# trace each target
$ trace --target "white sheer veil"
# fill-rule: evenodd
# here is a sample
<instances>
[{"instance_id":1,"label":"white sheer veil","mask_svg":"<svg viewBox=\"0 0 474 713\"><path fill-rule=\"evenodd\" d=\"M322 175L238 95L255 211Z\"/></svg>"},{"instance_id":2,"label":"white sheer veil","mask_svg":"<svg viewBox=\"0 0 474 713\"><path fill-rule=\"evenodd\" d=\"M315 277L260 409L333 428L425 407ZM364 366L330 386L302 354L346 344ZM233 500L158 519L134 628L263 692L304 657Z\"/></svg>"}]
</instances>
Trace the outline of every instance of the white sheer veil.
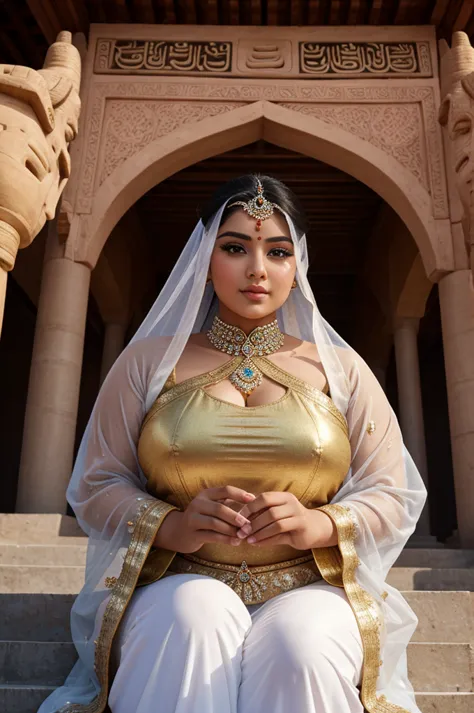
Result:
<instances>
[{"instance_id":1,"label":"white sheer veil","mask_svg":"<svg viewBox=\"0 0 474 713\"><path fill-rule=\"evenodd\" d=\"M138 462L136 447L140 424L179 358L191 333L207 330L218 307L212 284L206 284L209 263L225 203L205 226L199 220L148 315L107 376L94 407L77 456L67 495L82 528L89 535L85 583L75 602L71 616L71 630L79 658L64 685L51 694L39 709L39 713L53 713L61 709L91 711L95 708L69 707L69 703L88 705L98 693L99 685L94 669L94 643L101 620L98 616L111 592L104 584L106 576L119 576L131 536L127 524L151 497L146 491L146 479ZM399 710L419 713L406 672L406 646L416 626L416 617L400 594L385 583L385 577L413 531L427 495L423 482L402 441L396 417L381 387L365 362L320 315L307 275L308 259L306 236L298 231L289 215L285 214L295 248L297 284L276 316L284 333L316 344L335 405L347 418L353 455L351 467L333 503L348 507L356 532L357 565L355 575L358 587L365 593L367 606L378 619L381 659L365 708L386 713ZM163 346L150 361L142 357L151 339ZM368 436L367 422L375 421L378 431ZM129 402L133 399L136 417L128 417ZM396 707L383 707L384 696Z\"/></svg>"}]
</instances>

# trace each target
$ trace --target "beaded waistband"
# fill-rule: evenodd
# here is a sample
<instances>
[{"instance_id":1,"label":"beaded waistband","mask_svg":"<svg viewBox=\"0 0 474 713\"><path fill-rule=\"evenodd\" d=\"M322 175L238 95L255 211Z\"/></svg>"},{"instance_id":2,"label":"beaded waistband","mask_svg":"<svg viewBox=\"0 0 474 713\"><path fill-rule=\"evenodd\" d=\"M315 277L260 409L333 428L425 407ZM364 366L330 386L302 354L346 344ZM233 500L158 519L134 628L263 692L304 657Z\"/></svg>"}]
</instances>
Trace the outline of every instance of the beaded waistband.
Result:
<instances>
[{"instance_id":1,"label":"beaded waistband","mask_svg":"<svg viewBox=\"0 0 474 713\"><path fill-rule=\"evenodd\" d=\"M314 582L322 579L312 555L263 566L248 566L244 560L240 566L221 564L202 559L190 554L177 554L165 574L189 573L207 575L219 580L231 587L239 596L246 605L261 603L279 594Z\"/></svg>"}]
</instances>

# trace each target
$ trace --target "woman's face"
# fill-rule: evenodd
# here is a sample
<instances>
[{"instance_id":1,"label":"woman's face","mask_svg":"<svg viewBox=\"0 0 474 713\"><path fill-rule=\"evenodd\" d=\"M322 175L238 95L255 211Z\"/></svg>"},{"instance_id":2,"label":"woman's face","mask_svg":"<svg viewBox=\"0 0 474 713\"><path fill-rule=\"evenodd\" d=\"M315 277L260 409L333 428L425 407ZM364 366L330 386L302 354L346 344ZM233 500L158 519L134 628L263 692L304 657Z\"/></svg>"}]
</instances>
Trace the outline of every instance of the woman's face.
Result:
<instances>
[{"instance_id":1,"label":"woman's face","mask_svg":"<svg viewBox=\"0 0 474 713\"><path fill-rule=\"evenodd\" d=\"M277 211L269 218L262 221L260 231L256 231L256 220L240 209L233 213L220 226L211 258L209 272L219 303L220 317L226 321L240 317L241 328L247 320L267 323L269 314L275 316L276 310L281 307L289 295L296 272L296 259L288 225L285 218ZM255 293L247 290L252 286L264 287L265 293Z\"/></svg>"}]
</instances>

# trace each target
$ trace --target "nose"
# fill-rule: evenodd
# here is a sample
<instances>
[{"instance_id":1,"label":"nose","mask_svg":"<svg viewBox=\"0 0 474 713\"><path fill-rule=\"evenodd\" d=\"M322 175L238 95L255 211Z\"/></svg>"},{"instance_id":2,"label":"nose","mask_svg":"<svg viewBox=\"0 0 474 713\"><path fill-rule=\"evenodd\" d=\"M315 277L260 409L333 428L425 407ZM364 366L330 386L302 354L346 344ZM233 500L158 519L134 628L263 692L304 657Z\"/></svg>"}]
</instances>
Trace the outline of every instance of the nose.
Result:
<instances>
[{"instance_id":1,"label":"nose","mask_svg":"<svg viewBox=\"0 0 474 713\"><path fill-rule=\"evenodd\" d=\"M263 257L258 251L256 254L251 257L247 270L247 277L249 278L253 277L254 278L263 280L267 278L267 274L264 262Z\"/></svg>"}]
</instances>

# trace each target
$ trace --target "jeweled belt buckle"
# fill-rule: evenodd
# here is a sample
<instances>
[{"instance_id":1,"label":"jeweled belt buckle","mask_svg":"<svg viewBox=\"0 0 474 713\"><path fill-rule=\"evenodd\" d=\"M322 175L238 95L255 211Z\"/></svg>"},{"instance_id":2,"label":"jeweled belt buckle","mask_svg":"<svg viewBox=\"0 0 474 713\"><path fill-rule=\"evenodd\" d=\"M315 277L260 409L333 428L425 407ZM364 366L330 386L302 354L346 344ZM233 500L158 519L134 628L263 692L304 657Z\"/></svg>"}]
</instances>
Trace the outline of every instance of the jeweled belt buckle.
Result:
<instances>
[{"instance_id":1,"label":"jeweled belt buckle","mask_svg":"<svg viewBox=\"0 0 474 713\"><path fill-rule=\"evenodd\" d=\"M243 583L246 583L250 581L252 575L245 560L241 562L241 565L239 571L237 574L238 579Z\"/></svg>"},{"instance_id":2,"label":"jeweled belt buckle","mask_svg":"<svg viewBox=\"0 0 474 713\"><path fill-rule=\"evenodd\" d=\"M264 592L268 589L263 578L255 575L249 568L245 560L243 560L236 574L233 581L230 585L233 590L240 596L245 603L249 602L253 600L257 601L264 601Z\"/></svg>"}]
</instances>

